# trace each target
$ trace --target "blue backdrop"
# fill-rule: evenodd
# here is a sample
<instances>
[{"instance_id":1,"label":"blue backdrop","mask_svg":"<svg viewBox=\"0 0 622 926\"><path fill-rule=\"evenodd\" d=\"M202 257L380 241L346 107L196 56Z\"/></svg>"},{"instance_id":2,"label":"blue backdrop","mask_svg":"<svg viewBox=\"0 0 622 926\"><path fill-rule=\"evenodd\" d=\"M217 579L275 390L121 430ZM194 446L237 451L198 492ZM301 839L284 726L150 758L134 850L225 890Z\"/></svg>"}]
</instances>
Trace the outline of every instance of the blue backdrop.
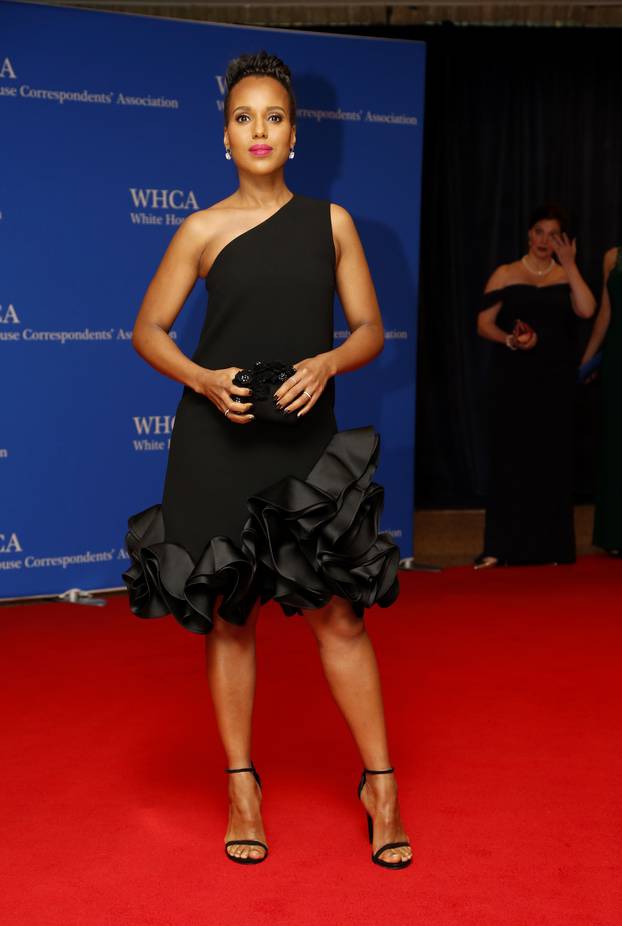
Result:
<instances>
[{"instance_id":1,"label":"blue backdrop","mask_svg":"<svg viewBox=\"0 0 622 926\"><path fill-rule=\"evenodd\" d=\"M387 487L383 528L392 533L404 557L412 553L416 333L425 46L418 43L194 23L3 2L0 6L0 261L0 364L3 392L0 438L0 598L56 593L75 586L85 589L117 588L127 561L123 546L127 516L160 501L168 442L181 387L151 370L130 347L131 328L147 284L178 224L193 210L207 207L236 189L235 168L223 158L222 127L223 77L228 59L263 47L281 56L293 68L299 112L296 158L286 168L289 189L338 202L352 213L366 249L384 317L387 338L384 353L371 366L337 380L337 416L341 428L373 423L382 434L382 461L377 478ZM193 350L206 305L205 287L197 283L173 331L184 351ZM345 338L345 322L337 306L335 342Z\"/></svg>"}]
</instances>

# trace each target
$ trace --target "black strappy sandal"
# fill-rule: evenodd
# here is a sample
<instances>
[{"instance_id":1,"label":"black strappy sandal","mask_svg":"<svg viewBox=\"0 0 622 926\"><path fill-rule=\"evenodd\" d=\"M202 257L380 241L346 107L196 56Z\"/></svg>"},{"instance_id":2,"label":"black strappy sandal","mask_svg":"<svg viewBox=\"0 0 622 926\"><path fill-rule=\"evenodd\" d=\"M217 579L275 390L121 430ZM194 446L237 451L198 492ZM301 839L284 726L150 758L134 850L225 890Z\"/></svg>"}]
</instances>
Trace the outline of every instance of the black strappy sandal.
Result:
<instances>
[{"instance_id":1,"label":"black strappy sandal","mask_svg":"<svg viewBox=\"0 0 622 926\"><path fill-rule=\"evenodd\" d=\"M264 843L258 840L248 839L239 839L225 842L225 853L228 859L238 864L249 865L259 864L265 861L268 856L268 846ZM235 845L256 846L264 849L265 853L263 857L259 858L244 858L232 856L228 851L228 848ZM251 761L250 767L231 769L228 768L224 771L229 774L248 772L252 774L261 790L262 786L260 777Z\"/></svg>"},{"instance_id":2,"label":"black strappy sandal","mask_svg":"<svg viewBox=\"0 0 622 926\"><path fill-rule=\"evenodd\" d=\"M412 857L398 862L388 862L380 857L387 850L405 847L410 847L410 842L396 842L394 843L388 843L380 847L371 857L373 863L385 868L394 869L402 869L408 867L412 861ZM394 772L393 768L381 770L373 770L364 768L358 788L358 796L361 800L361 794L367 780L367 775L372 775L389 774ZM373 845L373 820L369 813L367 813L367 818L369 838L369 842Z\"/></svg>"}]
</instances>

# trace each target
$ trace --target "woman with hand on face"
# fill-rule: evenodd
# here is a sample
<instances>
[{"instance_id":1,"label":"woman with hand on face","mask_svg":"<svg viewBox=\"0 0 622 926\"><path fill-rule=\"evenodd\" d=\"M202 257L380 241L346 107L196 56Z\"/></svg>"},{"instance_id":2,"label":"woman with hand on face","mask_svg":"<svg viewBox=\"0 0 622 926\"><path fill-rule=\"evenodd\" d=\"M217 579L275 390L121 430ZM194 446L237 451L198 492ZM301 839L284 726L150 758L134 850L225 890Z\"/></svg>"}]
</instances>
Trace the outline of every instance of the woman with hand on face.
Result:
<instances>
[{"instance_id":1,"label":"woman with hand on face","mask_svg":"<svg viewBox=\"0 0 622 926\"><path fill-rule=\"evenodd\" d=\"M603 346L601 374L603 408L601 445L596 494L593 543L615 556L622 556L622 247L615 247L605 253L603 269L604 276L601 303L591 336L582 359L582 365L592 360Z\"/></svg>"},{"instance_id":2,"label":"woman with hand on face","mask_svg":"<svg viewBox=\"0 0 622 926\"><path fill-rule=\"evenodd\" d=\"M490 467L484 550L475 563L475 569L504 564L570 563L575 561L573 510L573 394L576 378L574 317L589 318L595 310L595 300L576 266L576 243L567 236L564 211L552 203L535 209L528 226L528 252L519 260L497 268L486 284L482 310L478 314L477 331L483 337L495 343L490 385Z\"/></svg>"},{"instance_id":3,"label":"woman with hand on face","mask_svg":"<svg viewBox=\"0 0 622 926\"><path fill-rule=\"evenodd\" d=\"M339 205L289 191L283 169L295 154L296 110L289 68L277 57L262 52L233 60L226 71L224 155L237 171L238 186L230 196L187 218L176 232L146 293L134 330L133 344L148 363L185 386L175 420L162 503L130 518L127 544L133 563L125 576L133 612L144 618L171 613L189 631L205 635L208 679L229 773L229 822L225 840L226 858L240 864L261 864L269 855L261 812L261 781L250 758L255 678L255 630L260 604L275 599L287 615L303 614L316 640L328 684L357 744L365 769L357 792L369 816L372 862L388 868L406 868L413 855L400 818L396 783L390 761L376 659L362 616L372 604L390 605L397 596L398 551L388 535L377 533L383 490L371 480L378 458L378 437L370 427L338 433L333 410L335 377L370 362L383 348L383 326L364 251L350 214ZM206 280L208 309L198 346L191 359L183 354L168 334L197 279ZM337 290L352 333L341 346L333 348L333 304ZM274 736L287 736L275 716Z\"/></svg>"}]
</instances>

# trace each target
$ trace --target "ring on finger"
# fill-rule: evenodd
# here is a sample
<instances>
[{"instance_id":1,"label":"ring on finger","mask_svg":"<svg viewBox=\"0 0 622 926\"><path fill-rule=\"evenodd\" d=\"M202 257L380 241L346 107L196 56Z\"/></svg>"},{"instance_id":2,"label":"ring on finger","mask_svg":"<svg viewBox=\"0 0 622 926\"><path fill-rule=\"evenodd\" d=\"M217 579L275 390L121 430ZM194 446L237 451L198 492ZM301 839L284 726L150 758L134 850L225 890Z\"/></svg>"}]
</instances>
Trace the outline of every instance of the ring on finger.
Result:
<instances>
[{"instance_id":1,"label":"ring on finger","mask_svg":"<svg viewBox=\"0 0 622 926\"><path fill-rule=\"evenodd\" d=\"M227 408L224 413L225 417L228 417L229 413L230 415L231 409L229 408Z\"/></svg>"},{"instance_id":2,"label":"ring on finger","mask_svg":"<svg viewBox=\"0 0 622 926\"><path fill-rule=\"evenodd\" d=\"M306 394L310 400L311 398L312 400L312 394L310 393L305 389L304 391L303 389L303 394Z\"/></svg>"}]
</instances>

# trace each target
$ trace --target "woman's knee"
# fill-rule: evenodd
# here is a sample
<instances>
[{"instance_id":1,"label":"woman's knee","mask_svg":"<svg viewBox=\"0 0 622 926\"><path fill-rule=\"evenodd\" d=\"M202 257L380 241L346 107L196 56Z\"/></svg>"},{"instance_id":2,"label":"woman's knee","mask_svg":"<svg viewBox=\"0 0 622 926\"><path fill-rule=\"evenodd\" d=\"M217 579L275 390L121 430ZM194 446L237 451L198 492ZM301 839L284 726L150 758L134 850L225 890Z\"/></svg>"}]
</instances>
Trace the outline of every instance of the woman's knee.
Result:
<instances>
[{"instance_id":1,"label":"woman's knee","mask_svg":"<svg viewBox=\"0 0 622 926\"><path fill-rule=\"evenodd\" d=\"M351 606L346 602L340 602L336 604L330 604L324 608L314 612L307 612L306 618L317 640L320 645L343 645L357 640L365 634L365 625L362 619L356 616Z\"/></svg>"},{"instance_id":2,"label":"woman's knee","mask_svg":"<svg viewBox=\"0 0 622 926\"><path fill-rule=\"evenodd\" d=\"M228 640L241 643L254 639L258 614L258 608L253 608L246 621L242 624L238 624L232 623L221 617L216 608L215 610L212 629L207 636L208 639Z\"/></svg>"},{"instance_id":3,"label":"woman's knee","mask_svg":"<svg viewBox=\"0 0 622 926\"><path fill-rule=\"evenodd\" d=\"M246 625L239 625L233 624L217 615L213 619L213 625L208 637L215 638L224 638L239 639L248 635L249 629Z\"/></svg>"}]
</instances>

